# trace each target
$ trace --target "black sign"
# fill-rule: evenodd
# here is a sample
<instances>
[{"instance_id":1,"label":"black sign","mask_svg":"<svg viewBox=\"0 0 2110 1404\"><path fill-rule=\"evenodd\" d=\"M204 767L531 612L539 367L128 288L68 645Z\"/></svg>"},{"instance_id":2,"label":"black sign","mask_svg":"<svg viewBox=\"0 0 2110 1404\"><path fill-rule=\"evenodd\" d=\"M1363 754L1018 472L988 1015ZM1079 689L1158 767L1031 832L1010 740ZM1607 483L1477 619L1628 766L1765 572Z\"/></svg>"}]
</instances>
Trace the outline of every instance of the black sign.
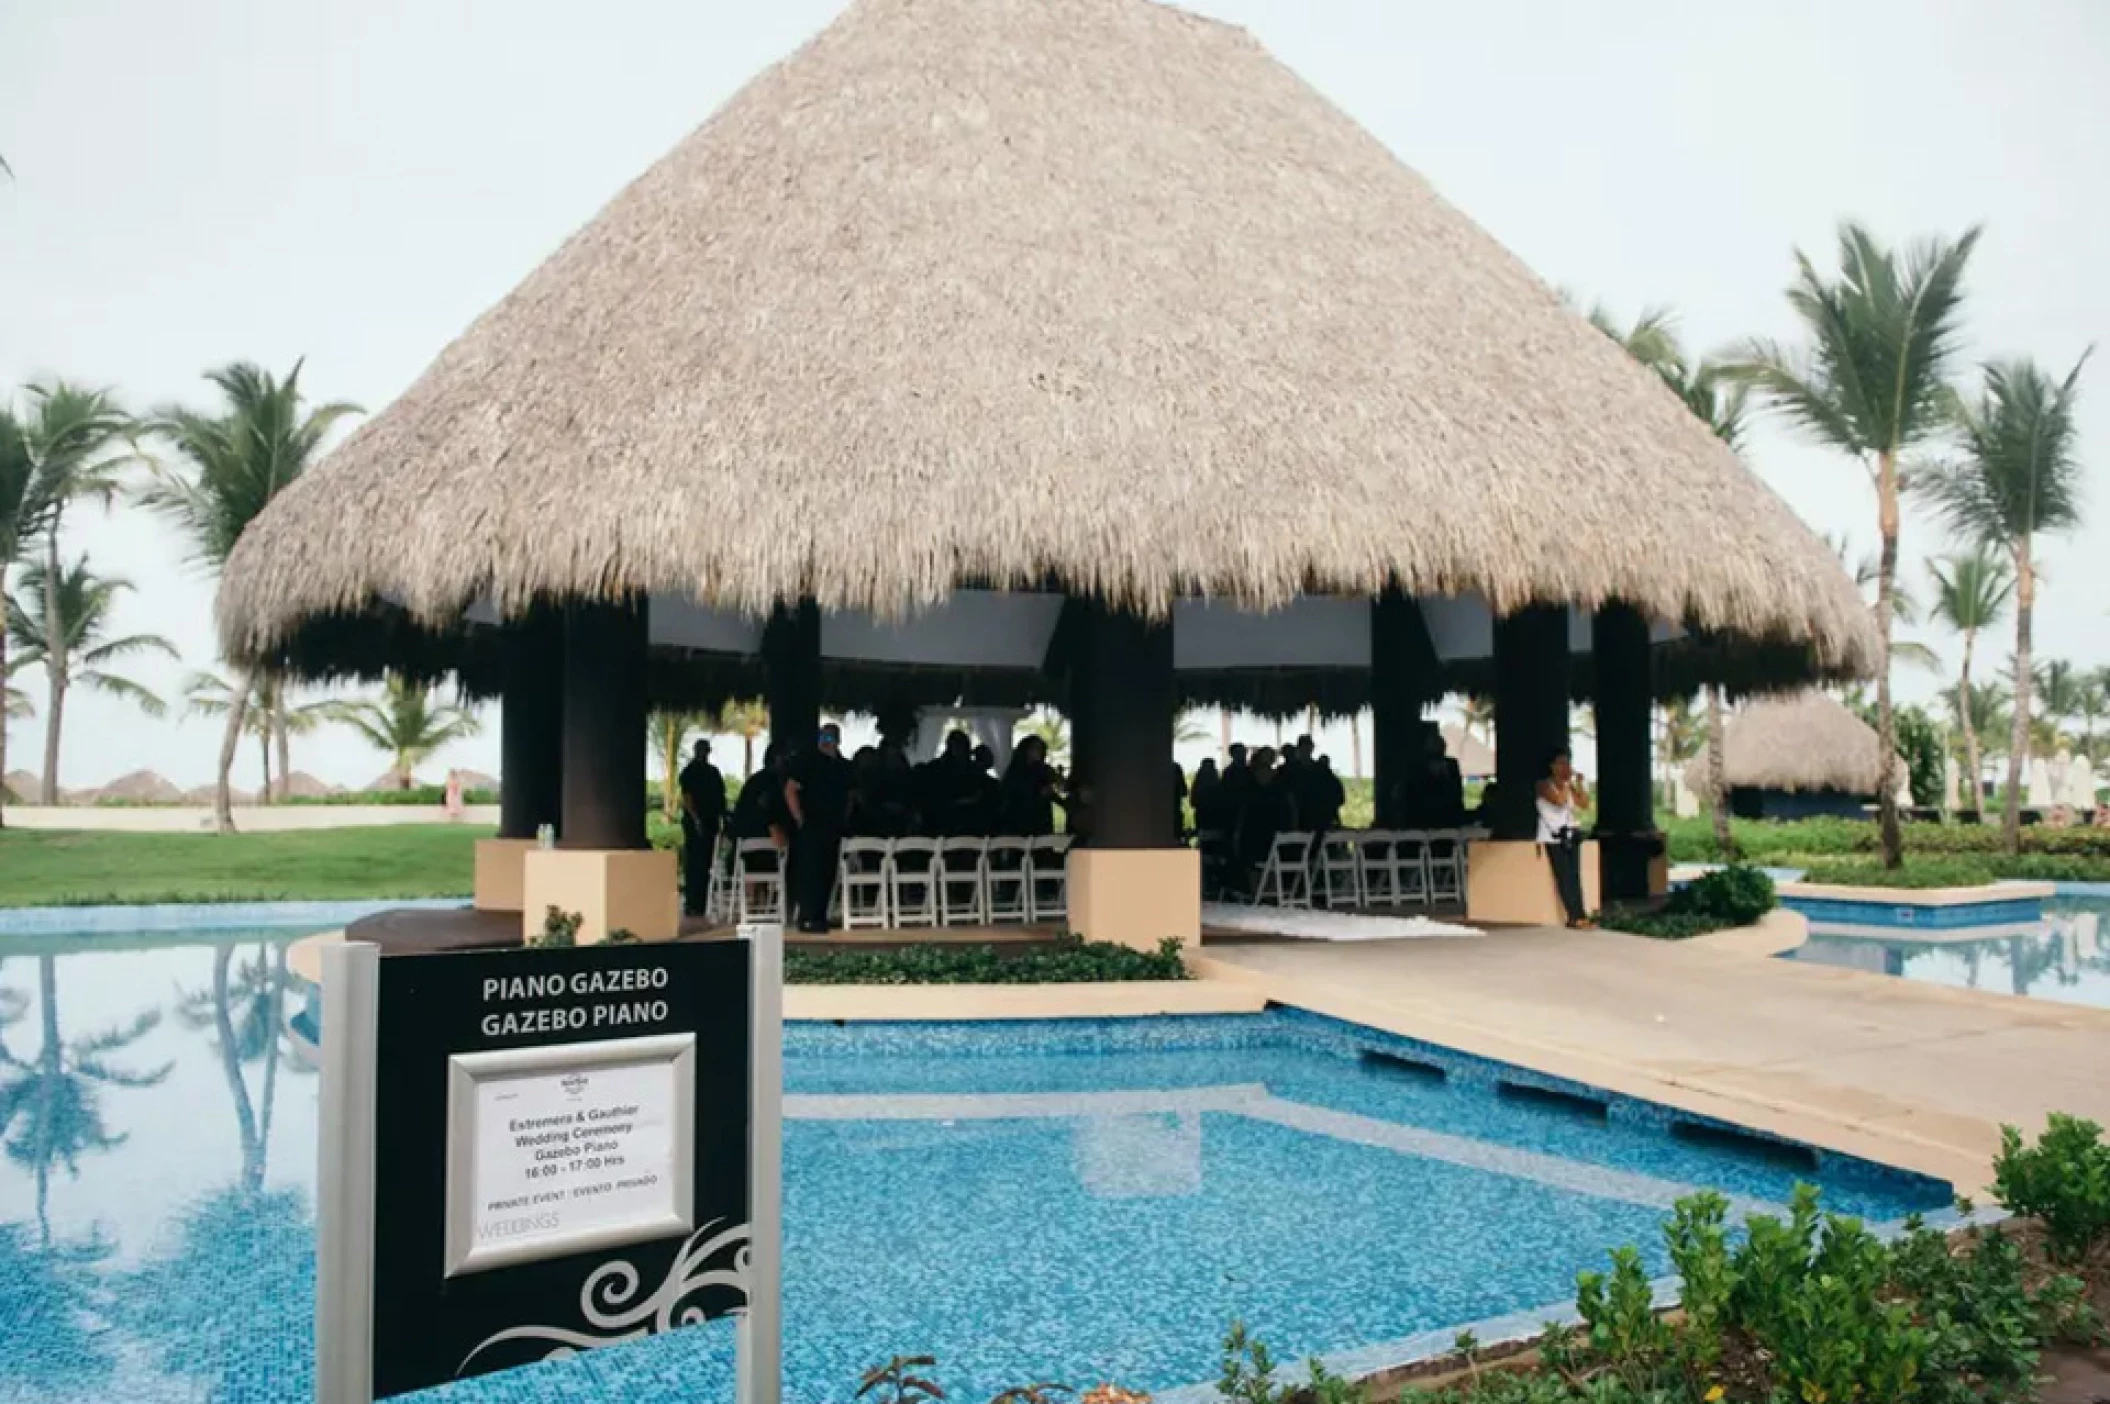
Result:
<instances>
[{"instance_id":1,"label":"black sign","mask_svg":"<svg viewBox=\"0 0 2110 1404\"><path fill-rule=\"evenodd\" d=\"M747 1250L750 1098L750 946L722 941L392 956L380 960L377 1036L372 1330L372 1392L380 1398L723 1315L744 1302L737 1270ZM679 1225L630 1210L669 1195L677 1163L684 1217ZM563 1245L578 1223L618 1240L583 1249ZM597 1068L595 1060L625 1053L617 1044L648 1051L634 1067ZM676 1086L694 1103L669 1122L667 1105Z\"/></svg>"}]
</instances>

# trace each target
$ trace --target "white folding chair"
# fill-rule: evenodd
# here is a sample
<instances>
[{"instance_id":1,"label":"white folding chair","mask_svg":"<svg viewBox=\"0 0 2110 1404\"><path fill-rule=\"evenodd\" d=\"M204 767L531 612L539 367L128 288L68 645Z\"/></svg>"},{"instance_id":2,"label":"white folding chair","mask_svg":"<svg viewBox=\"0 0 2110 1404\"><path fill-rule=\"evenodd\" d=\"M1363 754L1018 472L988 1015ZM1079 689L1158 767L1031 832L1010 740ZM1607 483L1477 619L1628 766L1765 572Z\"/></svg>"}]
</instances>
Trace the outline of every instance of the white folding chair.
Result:
<instances>
[{"instance_id":1,"label":"white folding chair","mask_svg":"<svg viewBox=\"0 0 2110 1404\"><path fill-rule=\"evenodd\" d=\"M1375 908L1396 906L1399 900L1392 852L1398 838L1392 831L1372 829L1355 835L1364 905Z\"/></svg>"},{"instance_id":2,"label":"white folding chair","mask_svg":"<svg viewBox=\"0 0 2110 1404\"><path fill-rule=\"evenodd\" d=\"M1288 832L1277 835L1266 859L1252 899L1255 905L1267 904L1295 908L1309 908L1311 904L1310 874L1307 866L1313 837L1309 832Z\"/></svg>"},{"instance_id":3,"label":"white folding chair","mask_svg":"<svg viewBox=\"0 0 2110 1404\"><path fill-rule=\"evenodd\" d=\"M1426 864L1427 880L1427 899L1430 904L1458 905L1464 902L1464 873L1467 842L1462 832L1454 830L1433 831L1429 836Z\"/></svg>"},{"instance_id":4,"label":"white folding chair","mask_svg":"<svg viewBox=\"0 0 2110 1404\"><path fill-rule=\"evenodd\" d=\"M1394 882L1398 905L1427 905L1429 900L1429 873L1428 862L1430 833L1421 831L1406 831L1398 834L1393 850Z\"/></svg>"},{"instance_id":5,"label":"white folding chair","mask_svg":"<svg viewBox=\"0 0 2110 1404\"><path fill-rule=\"evenodd\" d=\"M938 843L937 888L940 926L960 924L983 925L987 923L986 840L975 838L947 838Z\"/></svg>"},{"instance_id":6,"label":"white folding chair","mask_svg":"<svg viewBox=\"0 0 2110 1404\"><path fill-rule=\"evenodd\" d=\"M998 837L987 840L985 867L985 916L990 923L1027 921L1030 908L1029 840L1021 837Z\"/></svg>"},{"instance_id":7,"label":"white folding chair","mask_svg":"<svg viewBox=\"0 0 2110 1404\"><path fill-rule=\"evenodd\" d=\"M844 930L890 927L891 847L889 840L874 838L848 838L841 843L837 888L840 895Z\"/></svg>"},{"instance_id":8,"label":"white folding chair","mask_svg":"<svg viewBox=\"0 0 2110 1404\"><path fill-rule=\"evenodd\" d=\"M1047 920L1067 920L1067 877L1066 852L1071 840L1067 835L1044 835L1031 839L1028 852L1028 921L1037 924Z\"/></svg>"},{"instance_id":9,"label":"white folding chair","mask_svg":"<svg viewBox=\"0 0 2110 1404\"><path fill-rule=\"evenodd\" d=\"M781 924L786 921L784 855L771 839L742 839L735 850L736 878L736 918L741 923L766 923Z\"/></svg>"},{"instance_id":10,"label":"white folding chair","mask_svg":"<svg viewBox=\"0 0 2110 1404\"><path fill-rule=\"evenodd\" d=\"M733 845L726 836L721 835L714 846L708 872L706 896L702 911L703 918L710 924L723 924L733 920L734 908L732 889L728 879L728 871L732 862Z\"/></svg>"},{"instance_id":11,"label":"white folding chair","mask_svg":"<svg viewBox=\"0 0 2110 1404\"><path fill-rule=\"evenodd\" d=\"M894 840L887 868L889 904L894 925L898 928L936 926L938 922L936 886L937 841L926 838L903 838Z\"/></svg>"},{"instance_id":12,"label":"white folding chair","mask_svg":"<svg viewBox=\"0 0 2110 1404\"><path fill-rule=\"evenodd\" d=\"M1364 906L1366 899L1361 877L1361 861L1357 834L1333 829L1319 838L1316 871L1323 895L1329 908Z\"/></svg>"}]
</instances>

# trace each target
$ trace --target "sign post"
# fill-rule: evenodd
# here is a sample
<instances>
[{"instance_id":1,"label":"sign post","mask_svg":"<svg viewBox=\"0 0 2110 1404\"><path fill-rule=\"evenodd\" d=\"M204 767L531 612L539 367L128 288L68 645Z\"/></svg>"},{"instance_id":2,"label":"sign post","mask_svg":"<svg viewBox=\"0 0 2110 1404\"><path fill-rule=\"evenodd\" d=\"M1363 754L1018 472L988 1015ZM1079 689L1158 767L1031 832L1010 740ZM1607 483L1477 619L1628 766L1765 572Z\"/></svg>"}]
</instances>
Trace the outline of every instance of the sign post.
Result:
<instances>
[{"instance_id":1,"label":"sign post","mask_svg":"<svg viewBox=\"0 0 2110 1404\"><path fill-rule=\"evenodd\" d=\"M778 1404L780 1394L781 928L744 927L741 940L384 956L371 944L345 942L324 951L322 1123L318 1206L317 1391L318 1404L361 1404L464 1377L733 1315L741 1404Z\"/></svg>"}]
</instances>

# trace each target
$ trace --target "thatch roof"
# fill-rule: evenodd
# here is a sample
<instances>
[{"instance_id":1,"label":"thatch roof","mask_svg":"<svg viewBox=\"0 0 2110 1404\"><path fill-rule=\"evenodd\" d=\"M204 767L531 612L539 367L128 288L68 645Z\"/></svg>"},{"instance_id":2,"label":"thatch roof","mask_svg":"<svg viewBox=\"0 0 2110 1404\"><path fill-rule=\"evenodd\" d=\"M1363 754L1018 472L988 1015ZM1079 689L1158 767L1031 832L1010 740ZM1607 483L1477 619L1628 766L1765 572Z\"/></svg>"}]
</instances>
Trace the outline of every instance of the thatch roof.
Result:
<instances>
[{"instance_id":1,"label":"thatch roof","mask_svg":"<svg viewBox=\"0 0 2110 1404\"><path fill-rule=\"evenodd\" d=\"M341 792L341 787L332 786L304 771L293 771L283 782L283 792L289 798L314 799Z\"/></svg>"},{"instance_id":2,"label":"thatch roof","mask_svg":"<svg viewBox=\"0 0 2110 1404\"><path fill-rule=\"evenodd\" d=\"M1809 690L1787 697L1758 700L1738 710L1725 724L1723 733L1724 777L1727 787L1793 791L1833 790L1856 795L1875 795L1881 787L1877 732L1834 697L1820 691ZM1686 786L1703 797L1708 793L1706 757L1704 753L1685 769ZM1900 760L1896 774L1902 777L1906 772Z\"/></svg>"},{"instance_id":3,"label":"thatch roof","mask_svg":"<svg viewBox=\"0 0 2110 1404\"><path fill-rule=\"evenodd\" d=\"M81 795L81 802L119 801L133 803L174 804L183 802L183 791L170 780L151 770L138 770L126 774L99 788Z\"/></svg>"},{"instance_id":4,"label":"thatch roof","mask_svg":"<svg viewBox=\"0 0 2110 1404\"><path fill-rule=\"evenodd\" d=\"M1630 599L1666 621L1809 645L1820 667L1863 669L1875 653L1868 612L1826 547L1664 388L1382 145L1240 31L1148 0L858 0L825 32L750 83L449 346L407 391L270 507L237 545L219 597L223 643L238 658L268 654L316 617L356 618L385 598L441 628L480 598L512 614L536 595L678 594L756 615L793 597L886 615L932 602L960 583L1060 585L1161 613L1182 592L1273 608L1301 592L1482 594L1504 610L1535 600Z\"/></svg>"},{"instance_id":5,"label":"thatch roof","mask_svg":"<svg viewBox=\"0 0 2110 1404\"><path fill-rule=\"evenodd\" d=\"M501 787L499 778L484 772L471 769L463 769L458 772L464 791L496 791Z\"/></svg>"},{"instance_id":6,"label":"thatch roof","mask_svg":"<svg viewBox=\"0 0 2110 1404\"><path fill-rule=\"evenodd\" d=\"M182 795L182 803L191 806L209 806L216 803L216 785L201 785L185 790ZM254 804L258 798L254 793L238 788L230 788L230 800L233 805L244 806Z\"/></svg>"}]
</instances>

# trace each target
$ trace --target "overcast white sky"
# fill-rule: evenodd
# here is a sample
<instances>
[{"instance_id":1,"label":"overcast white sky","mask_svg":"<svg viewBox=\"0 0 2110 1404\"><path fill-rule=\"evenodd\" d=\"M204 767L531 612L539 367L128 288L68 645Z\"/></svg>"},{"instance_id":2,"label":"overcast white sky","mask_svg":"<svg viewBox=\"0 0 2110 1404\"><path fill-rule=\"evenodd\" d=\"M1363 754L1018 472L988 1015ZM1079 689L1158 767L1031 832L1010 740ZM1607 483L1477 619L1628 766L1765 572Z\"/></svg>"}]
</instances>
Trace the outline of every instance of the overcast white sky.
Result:
<instances>
[{"instance_id":1,"label":"overcast white sky","mask_svg":"<svg viewBox=\"0 0 2110 1404\"><path fill-rule=\"evenodd\" d=\"M0 0L0 150L17 174L0 185L0 386L52 374L115 387L136 407L203 395L202 370L240 357L283 369L304 355L311 393L384 407L457 332L740 85L834 17L838 1L504 0ZM1628 315L1649 303L1676 307L1689 342L1704 351L1748 334L1793 335L1781 294L1798 244L1827 260L1837 219L1856 216L1891 239L1988 225L1970 279L1971 356L2030 353L2062 371L2091 341L2110 340L2109 5L2099 0L1778 0L1740 7L1675 0L1502 0L1470 6L1403 0L1198 0L1191 8L1244 26L1548 279ZM67 543L140 586L122 605L123 627L170 636L185 664L141 666L141 679L173 695L188 668L213 664L210 592L159 524L125 511L79 518ZM2083 442L2097 522L2049 551L2039 654L2109 663L2110 358L2083 388ZM218 730L84 696L70 702L61 777L80 787L147 765L188 786L209 779ZM1756 437L1750 461L1814 525L1873 546L1873 494L1847 462L1769 430ZM378 774L383 759L347 733L297 741L295 766L347 784ZM496 770L496 728L434 761ZM1907 577L1942 543L1932 523L1908 518ZM8 764L36 769L42 723L16 723ZM1926 695L1936 680L1900 674L1905 694Z\"/></svg>"}]
</instances>

